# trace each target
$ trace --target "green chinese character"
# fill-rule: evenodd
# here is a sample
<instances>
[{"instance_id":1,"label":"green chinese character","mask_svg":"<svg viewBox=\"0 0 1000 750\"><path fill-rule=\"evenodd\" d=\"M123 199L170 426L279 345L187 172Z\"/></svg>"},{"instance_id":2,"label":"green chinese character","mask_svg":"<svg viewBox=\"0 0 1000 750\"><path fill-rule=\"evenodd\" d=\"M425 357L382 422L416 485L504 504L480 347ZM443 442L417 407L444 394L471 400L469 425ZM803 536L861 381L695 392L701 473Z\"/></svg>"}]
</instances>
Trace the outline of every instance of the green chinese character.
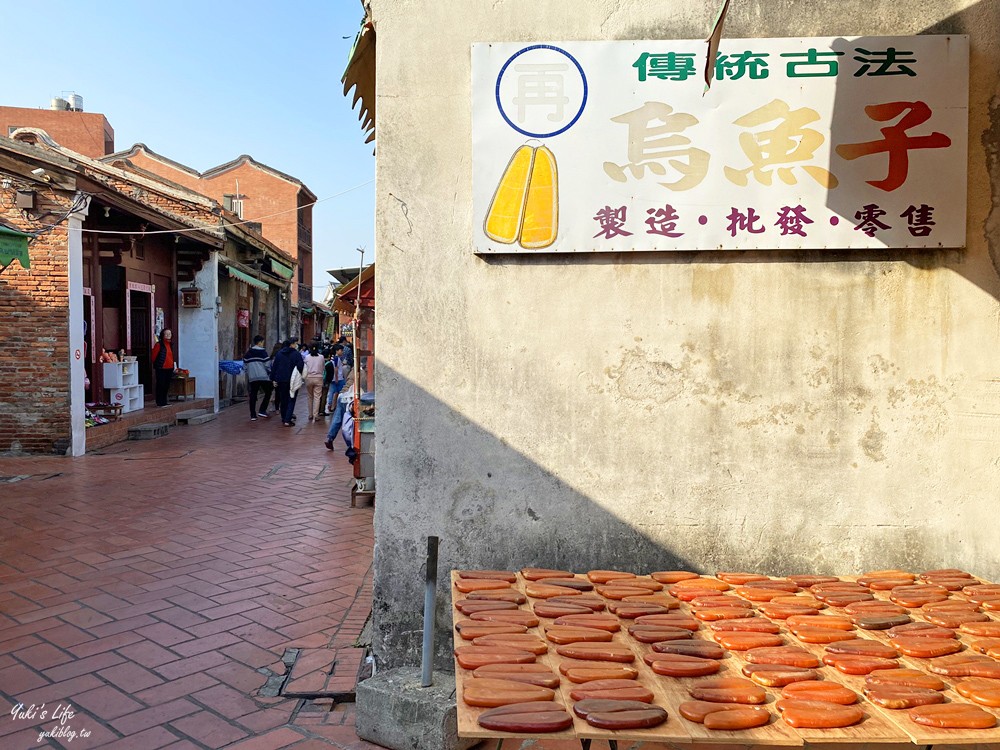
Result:
<instances>
[{"instance_id":1,"label":"green chinese character","mask_svg":"<svg viewBox=\"0 0 1000 750\"><path fill-rule=\"evenodd\" d=\"M695 53L671 53L664 54L642 53L632 66L638 70L638 79L641 83L649 78L657 78L663 80L677 80L682 81L696 75L695 58Z\"/></svg>"},{"instance_id":2,"label":"green chinese character","mask_svg":"<svg viewBox=\"0 0 1000 750\"><path fill-rule=\"evenodd\" d=\"M837 77L839 66L836 58L845 54L844 52L834 51L827 51L821 52L811 47L807 52L781 53L780 57L791 58L806 58L802 60L790 60L786 66L787 76L791 78L802 77ZM823 60L819 58L834 58Z\"/></svg>"},{"instance_id":3,"label":"green chinese character","mask_svg":"<svg viewBox=\"0 0 1000 750\"><path fill-rule=\"evenodd\" d=\"M749 72L749 79L766 79L769 75L769 70L765 58L770 57L769 53L758 53L746 51L738 54L728 55L720 53L717 57L715 69L715 78L721 80L727 77L733 81L741 78Z\"/></svg>"},{"instance_id":4,"label":"green chinese character","mask_svg":"<svg viewBox=\"0 0 1000 750\"><path fill-rule=\"evenodd\" d=\"M916 57L900 57L915 54L911 51L898 51L892 46L883 51L868 51L861 48L855 48L856 53L861 53L852 58L862 64L854 74L855 77L870 76L908 75L914 77L918 74L905 63L916 63ZM871 69L873 65L879 66L875 70Z\"/></svg>"}]
</instances>

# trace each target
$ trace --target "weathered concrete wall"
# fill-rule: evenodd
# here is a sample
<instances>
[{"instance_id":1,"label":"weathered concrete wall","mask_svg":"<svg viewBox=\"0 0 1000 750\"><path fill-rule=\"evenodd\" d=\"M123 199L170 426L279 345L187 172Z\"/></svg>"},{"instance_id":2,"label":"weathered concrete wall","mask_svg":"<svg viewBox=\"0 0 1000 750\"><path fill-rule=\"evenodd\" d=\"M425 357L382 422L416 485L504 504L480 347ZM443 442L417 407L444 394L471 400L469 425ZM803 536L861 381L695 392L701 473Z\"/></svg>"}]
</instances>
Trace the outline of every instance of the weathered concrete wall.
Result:
<instances>
[{"instance_id":1,"label":"weathered concrete wall","mask_svg":"<svg viewBox=\"0 0 1000 750\"><path fill-rule=\"evenodd\" d=\"M471 253L470 44L475 41L704 38L717 5L699 0L438 2L372 0L378 43L378 495L376 511L375 648L381 665L416 664L422 596L421 563L427 534L441 535L442 583L451 567L620 567L643 571L681 566L704 570L749 568L774 574L955 566L1000 579L996 516L1000 473L1000 279L1000 90L999 0L809 3L775 0L735 3L725 33L733 38L958 33L971 35L968 249L947 251L690 253L573 257L477 257ZM438 661L447 665L447 608L441 610Z\"/></svg>"}]
</instances>

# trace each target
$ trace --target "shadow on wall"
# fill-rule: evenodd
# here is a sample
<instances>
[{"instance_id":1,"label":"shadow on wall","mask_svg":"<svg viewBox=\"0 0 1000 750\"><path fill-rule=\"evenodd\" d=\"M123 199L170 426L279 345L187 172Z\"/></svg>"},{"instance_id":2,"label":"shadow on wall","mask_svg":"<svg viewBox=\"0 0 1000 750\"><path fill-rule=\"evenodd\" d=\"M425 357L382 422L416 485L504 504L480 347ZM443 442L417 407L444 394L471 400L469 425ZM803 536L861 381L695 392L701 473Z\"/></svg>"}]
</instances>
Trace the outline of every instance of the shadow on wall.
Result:
<instances>
[{"instance_id":1,"label":"shadow on wall","mask_svg":"<svg viewBox=\"0 0 1000 750\"><path fill-rule=\"evenodd\" d=\"M996 64L983 58L977 45L1000 13L1000 1L983 0L920 31L920 35L970 35L967 180L964 188L968 194L966 248L930 248L842 251L835 255L822 251L823 259L886 263L898 260L923 271L950 269L995 299L1000 299L1000 214L990 198L1000 193L1000 101L977 93L995 91L998 76ZM874 94L872 101L859 101L842 87L838 87L831 127L831 155L828 168L833 174L862 165L866 180L882 183L873 202L887 212L880 220L898 228L911 221L899 211L927 204L919 189L906 182L896 188L890 172L912 176L931 165L934 174L967 166L951 162L953 149L935 148L934 115L920 102L898 101L909 97ZM895 127L908 139L908 155L896 154L891 160L884 151L858 157L858 148L851 154L843 146L856 140L858 118L871 123L871 142L885 139L880 130ZM865 58L878 61L879 44L837 39L832 48L841 52L841 75L860 66L858 48L876 53ZM857 225L862 208L847 191L830 190L827 207L845 223ZM974 189L980 164L974 161L985 147L988 189ZM909 67L918 74L935 66L935 60L919 60ZM938 219L948 208L937 205ZM866 110L867 105L881 106L882 111ZM898 51L899 60L914 59ZM986 255L975 253L985 243ZM867 68L873 71L880 66L876 61ZM876 122L875 116L890 118ZM919 225L919 216L910 216ZM834 149L840 144L842 154ZM902 169L908 158L908 169Z\"/></svg>"},{"instance_id":2,"label":"shadow on wall","mask_svg":"<svg viewBox=\"0 0 1000 750\"><path fill-rule=\"evenodd\" d=\"M383 364L378 368L380 411L377 451L379 492L375 508L374 649L381 668L417 664L420 658L426 539L430 534L440 537L435 659L436 667L452 670L450 569L519 569L528 565L586 572L591 569L651 570L694 569L692 563L655 542L542 467L505 440L490 433ZM623 488L622 505L632 504L627 488ZM440 448L461 445L461 456ZM399 394L406 402L398 407L392 394Z\"/></svg>"},{"instance_id":3,"label":"shadow on wall","mask_svg":"<svg viewBox=\"0 0 1000 750\"><path fill-rule=\"evenodd\" d=\"M623 569L642 573L680 568L709 574L721 569L758 571L774 575L828 573L889 567L916 569L939 567L935 532L923 523L900 523L894 508L881 502L844 503L807 482L789 499L763 476L757 486L745 487L727 469L727 461L755 460L726 453L728 444L708 439L697 445L684 445L684 435L676 433L677 443L633 445L604 424L577 423L562 434L535 430L531 444L512 444L507 438L535 428L541 420L518 405L500 379L484 386L483 399L510 399L510 419L499 425L481 426L383 363L378 368L379 416L377 436L378 498L375 508L374 648L380 669L417 664L420 657L426 537L441 537L435 651L436 666L450 671L452 638L449 571L453 569L516 569L533 565L584 572L591 569ZM582 439L574 460L532 457L533 446L571 441ZM648 418L666 424L680 418L682 413L666 405ZM759 461L772 467L782 451L771 443ZM649 475L631 487L626 462ZM605 487L592 497L573 486L574 482ZM548 421L566 425L573 421L556 416ZM645 464L632 456L645 447ZM643 431L645 422L638 419L632 429ZM827 509L821 519L816 516L818 506ZM706 475L707 461L718 468ZM593 476L606 471L612 481ZM604 444L589 452L591 441Z\"/></svg>"}]
</instances>

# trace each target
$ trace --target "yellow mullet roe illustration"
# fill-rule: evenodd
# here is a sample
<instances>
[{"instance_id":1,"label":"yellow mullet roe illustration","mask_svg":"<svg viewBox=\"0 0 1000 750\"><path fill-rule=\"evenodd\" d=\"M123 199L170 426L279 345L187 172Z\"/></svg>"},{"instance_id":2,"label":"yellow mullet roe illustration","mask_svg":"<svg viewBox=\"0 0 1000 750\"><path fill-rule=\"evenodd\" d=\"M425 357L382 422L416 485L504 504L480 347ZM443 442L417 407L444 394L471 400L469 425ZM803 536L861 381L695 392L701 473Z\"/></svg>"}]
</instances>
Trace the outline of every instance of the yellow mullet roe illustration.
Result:
<instances>
[{"instance_id":1,"label":"yellow mullet roe illustration","mask_svg":"<svg viewBox=\"0 0 1000 750\"><path fill-rule=\"evenodd\" d=\"M520 237L520 244L527 249L546 248L554 242L558 231L558 178L555 157L549 149L543 146L536 149L535 156L528 188Z\"/></svg>"},{"instance_id":2,"label":"yellow mullet roe illustration","mask_svg":"<svg viewBox=\"0 0 1000 750\"><path fill-rule=\"evenodd\" d=\"M525 249L545 248L554 242L558 231L558 178L555 157L548 148L524 145L517 149L507 165L492 199L484 224L484 231L489 238L502 244L511 244L518 240Z\"/></svg>"}]
</instances>

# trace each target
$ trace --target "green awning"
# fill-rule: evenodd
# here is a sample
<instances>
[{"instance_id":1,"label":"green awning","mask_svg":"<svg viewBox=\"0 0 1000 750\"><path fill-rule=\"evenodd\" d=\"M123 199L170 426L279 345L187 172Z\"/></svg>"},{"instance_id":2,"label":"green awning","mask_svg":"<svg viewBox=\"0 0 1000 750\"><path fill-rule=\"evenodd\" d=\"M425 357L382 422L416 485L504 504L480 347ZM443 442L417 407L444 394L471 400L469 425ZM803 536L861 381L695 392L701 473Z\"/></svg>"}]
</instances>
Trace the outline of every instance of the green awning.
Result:
<instances>
[{"instance_id":1,"label":"green awning","mask_svg":"<svg viewBox=\"0 0 1000 750\"><path fill-rule=\"evenodd\" d=\"M27 241L35 235L21 232L0 224L0 270L4 269L16 259L24 269L30 268L30 260Z\"/></svg>"},{"instance_id":2,"label":"green awning","mask_svg":"<svg viewBox=\"0 0 1000 750\"><path fill-rule=\"evenodd\" d=\"M294 272L292 268L286 266L271 258L270 260L271 264L271 268L274 273L286 279L292 279Z\"/></svg>"},{"instance_id":3,"label":"green awning","mask_svg":"<svg viewBox=\"0 0 1000 750\"><path fill-rule=\"evenodd\" d=\"M253 277L233 267L226 265L228 273L231 277L236 278L256 288L264 290L268 290L269 286L268 284Z\"/></svg>"}]
</instances>

